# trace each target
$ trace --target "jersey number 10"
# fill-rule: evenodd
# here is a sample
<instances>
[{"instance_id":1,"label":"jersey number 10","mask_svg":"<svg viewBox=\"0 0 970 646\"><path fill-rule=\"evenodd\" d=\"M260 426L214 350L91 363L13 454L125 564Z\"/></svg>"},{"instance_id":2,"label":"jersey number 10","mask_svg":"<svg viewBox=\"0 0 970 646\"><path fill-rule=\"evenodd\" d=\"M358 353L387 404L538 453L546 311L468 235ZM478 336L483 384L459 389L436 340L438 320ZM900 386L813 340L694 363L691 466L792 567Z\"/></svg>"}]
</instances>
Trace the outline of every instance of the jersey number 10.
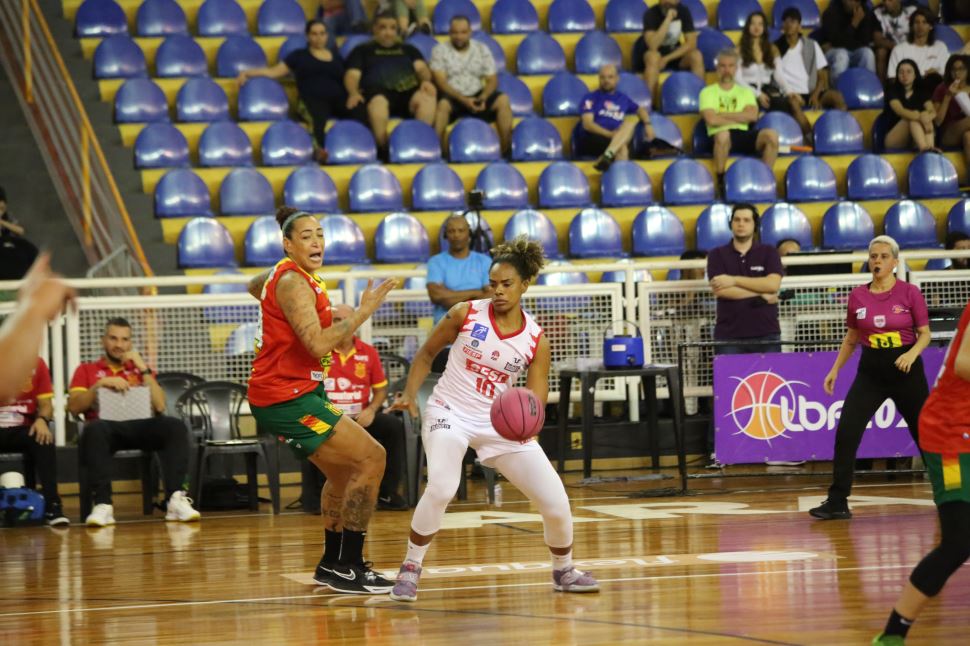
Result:
<instances>
[{"instance_id":1,"label":"jersey number 10","mask_svg":"<svg viewBox=\"0 0 970 646\"><path fill-rule=\"evenodd\" d=\"M476 379L476 390L489 399L493 399L495 395L495 384L487 379L480 377Z\"/></svg>"}]
</instances>

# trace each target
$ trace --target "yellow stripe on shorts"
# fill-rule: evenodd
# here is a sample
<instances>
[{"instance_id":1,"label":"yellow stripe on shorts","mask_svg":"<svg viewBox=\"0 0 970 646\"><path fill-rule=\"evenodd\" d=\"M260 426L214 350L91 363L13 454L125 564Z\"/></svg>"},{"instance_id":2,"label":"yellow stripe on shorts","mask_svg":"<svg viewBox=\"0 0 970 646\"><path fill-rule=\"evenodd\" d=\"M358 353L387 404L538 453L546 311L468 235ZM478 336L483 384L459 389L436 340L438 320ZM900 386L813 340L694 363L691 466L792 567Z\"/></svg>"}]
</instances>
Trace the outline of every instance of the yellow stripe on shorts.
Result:
<instances>
[{"instance_id":1,"label":"yellow stripe on shorts","mask_svg":"<svg viewBox=\"0 0 970 646\"><path fill-rule=\"evenodd\" d=\"M961 467L958 455L943 455L941 458L944 490L959 490L962 486Z\"/></svg>"},{"instance_id":2,"label":"yellow stripe on shorts","mask_svg":"<svg viewBox=\"0 0 970 646\"><path fill-rule=\"evenodd\" d=\"M299 419L300 423L316 433L322 435L328 432L332 427L332 426L312 415L306 415Z\"/></svg>"}]
</instances>

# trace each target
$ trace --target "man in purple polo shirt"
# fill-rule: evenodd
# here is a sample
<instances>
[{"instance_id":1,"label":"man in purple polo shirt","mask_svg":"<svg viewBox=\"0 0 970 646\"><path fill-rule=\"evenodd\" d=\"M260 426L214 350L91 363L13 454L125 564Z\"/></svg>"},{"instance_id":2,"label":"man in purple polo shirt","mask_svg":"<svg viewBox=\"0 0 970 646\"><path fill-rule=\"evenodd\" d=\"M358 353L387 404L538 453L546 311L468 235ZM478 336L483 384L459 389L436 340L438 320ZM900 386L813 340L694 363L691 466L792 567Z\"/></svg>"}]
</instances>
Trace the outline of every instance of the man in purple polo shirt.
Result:
<instances>
[{"instance_id":1,"label":"man in purple polo shirt","mask_svg":"<svg viewBox=\"0 0 970 646\"><path fill-rule=\"evenodd\" d=\"M772 352L781 352L777 302L783 269L776 247L755 241L759 218L756 206L740 202L733 208L730 221L732 240L724 245L710 250L707 261L707 273L716 301L716 322L714 332L714 341L731 343L715 346L715 355ZM713 454L713 423L709 435L709 443L712 450L710 468L720 468Z\"/></svg>"}]
</instances>

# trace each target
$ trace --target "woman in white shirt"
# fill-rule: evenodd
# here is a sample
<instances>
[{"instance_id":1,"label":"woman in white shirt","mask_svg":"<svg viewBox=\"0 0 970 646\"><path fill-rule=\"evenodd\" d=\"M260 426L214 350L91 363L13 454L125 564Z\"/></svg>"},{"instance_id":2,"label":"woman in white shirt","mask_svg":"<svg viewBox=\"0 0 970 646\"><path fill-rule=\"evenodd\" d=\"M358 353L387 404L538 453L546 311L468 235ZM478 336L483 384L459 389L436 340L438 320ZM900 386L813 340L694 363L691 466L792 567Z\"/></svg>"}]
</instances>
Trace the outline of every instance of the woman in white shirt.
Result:
<instances>
[{"instance_id":1,"label":"woman in white shirt","mask_svg":"<svg viewBox=\"0 0 970 646\"><path fill-rule=\"evenodd\" d=\"M938 84L942 82L942 73L950 54L945 44L936 38L935 29L935 19L926 7L917 7L910 18L910 30L906 42L895 46L890 56L887 73L890 79L894 78L896 69L901 60L910 59L916 63L927 89L932 92Z\"/></svg>"}]
</instances>

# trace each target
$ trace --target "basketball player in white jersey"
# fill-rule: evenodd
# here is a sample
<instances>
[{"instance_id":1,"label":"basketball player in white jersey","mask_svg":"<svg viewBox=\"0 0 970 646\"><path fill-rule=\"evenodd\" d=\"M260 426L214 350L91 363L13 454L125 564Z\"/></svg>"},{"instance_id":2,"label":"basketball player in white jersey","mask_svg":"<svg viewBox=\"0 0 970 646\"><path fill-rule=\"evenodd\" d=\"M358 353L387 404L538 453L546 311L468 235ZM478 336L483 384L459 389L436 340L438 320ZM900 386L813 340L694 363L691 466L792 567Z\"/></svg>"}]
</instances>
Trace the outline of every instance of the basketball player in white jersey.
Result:
<instances>
[{"instance_id":1,"label":"basketball player in white jersey","mask_svg":"<svg viewBox=\"0 0 970 646\"><path fill-rule=\"evenodd\" d=\"M588 573L576 569L572 563L572 516L563 483L534 438L523 443L504 439L492 427L489 414L493 400L515 383L521 371L528 370L527 385L544 404L547 398L551 347L540 326L520 305L521 298L545 262L541 245L521 237L493 249L493 260L489 274L492 298L455 304L437 326L413 360L404 392L398 396L393 408L417 414L416 394L430 371L431 362L438 352L450 345L446 369L436 385L424 411L422 435L428 468L428 483L413 515L407 553L390 596L397 601L415 601L424 557L440 526L447 506L456 493L467 447L474 447L482 463L498 470L537 506L544 522L544 537L552 556L554 590L566 592L596 592L599 583Z\"/></svg>"}]
</instances>

